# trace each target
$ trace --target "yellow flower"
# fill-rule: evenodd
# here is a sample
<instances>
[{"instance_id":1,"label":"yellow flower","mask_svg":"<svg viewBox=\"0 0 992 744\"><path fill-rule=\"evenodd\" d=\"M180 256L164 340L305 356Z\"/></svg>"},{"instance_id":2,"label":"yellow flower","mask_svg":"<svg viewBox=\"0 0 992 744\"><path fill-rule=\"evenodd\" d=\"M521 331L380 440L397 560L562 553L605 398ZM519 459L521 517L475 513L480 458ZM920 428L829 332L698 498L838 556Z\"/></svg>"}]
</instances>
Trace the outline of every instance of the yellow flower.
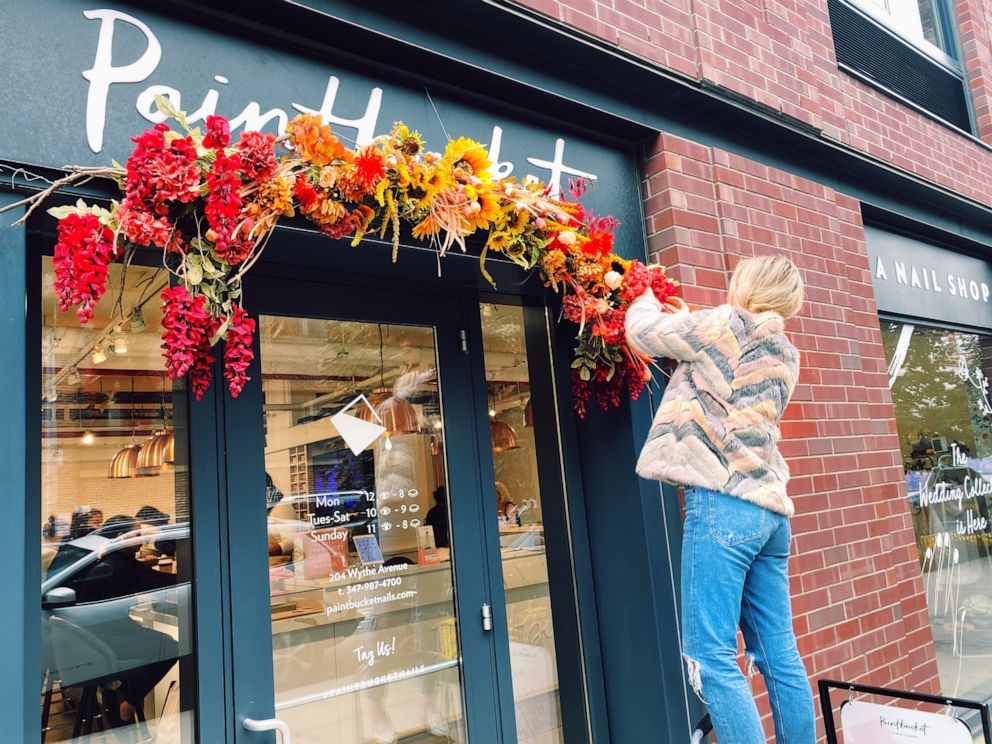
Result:
<instances>
[{"instance_id":1,"label":"yellow flower","mask_svg":"<svg viewBox=\"0 0 992 744\"><path fill-rule=\"evenodd\" d=\"M475 176L485 182L491 180L489 154L483 145L469 138L462 137L448 142L442 160L442 165L467 177Z\"/></svg>"},{"instance_id":2,"label":"yellow flower","mask_svg":"<svg viewBox=\"0 0 992 744\"><path fill-rule=\"evenodd\" d=\"M514 220L511 229L516 232L523 232L530 220L530 213L523 209L519 210L513 209L513 214Z\"/></svg>"},{"instance_id":3,"label":"yellow flower","mask_svg":"<svg viewBox=\"0 0 992 744\"><path fill-rule=\"evenodd\" d=\"M504 232L492 232L488 238L487 245L492 251L503 252L506 248L510 241L510 235Z\"/></svg>"},{"instance_id":4,"label":"yellow flower","mask_svg":"<svg viewBox=\"0 0 992 744\"><path fill-rule=\"evenodd\" d=\"M471 220L477 229L488 229L491 221L495 219L499 213L500 206L498 198L491 192L487 191L478 192L478 201L480 208L478 212L474 212Z\"/></svg>"},{"instance_id":5,"label":"yellow flower","mask_svg":"<svg viewBox=\"0 0 992 744\"><path fill-rule=\"evenodd\" d=\"M451 180L449 176L449 171L440 167L436 167L427 171L421 179L420 187L424 192L424 196L420 199L419 206L424 207L428 206L436 199L438 194L443 190L451 186Z\"/></svg>"}]
</instances>

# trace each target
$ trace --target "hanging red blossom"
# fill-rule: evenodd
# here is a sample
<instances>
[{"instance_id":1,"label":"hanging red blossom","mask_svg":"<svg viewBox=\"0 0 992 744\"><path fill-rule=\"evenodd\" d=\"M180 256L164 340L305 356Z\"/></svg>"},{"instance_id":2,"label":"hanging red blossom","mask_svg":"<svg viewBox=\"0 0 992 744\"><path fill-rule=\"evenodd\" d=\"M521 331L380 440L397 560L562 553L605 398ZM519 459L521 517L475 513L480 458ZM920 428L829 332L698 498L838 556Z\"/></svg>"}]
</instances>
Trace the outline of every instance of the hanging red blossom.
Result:
<instances>
[{"instance_id":1,"label":"hanging red blossom","mask_svg":"<svg viewBox=\"0 0 992 744\"><path fill-rule=\"evenodd\" d=\"M225 367L224 376L228 383L230 393L233 398L237 398L240 394L249 378L246 372L255 355L252 346L256 323L240 306L234 302L228 324L224 357Z\"/></svg>"},{"instance_id":2,"label":"hanging red blossom","mask_svg":"<svg viewBox=\"0 0 992 744\"><path fill-rule=\"evenodd\" d=\"M230 126L228 120L224 117L217 115L209 115L206 120L206 134L203 140L203 146L209 148L223 148L227 147L230 141Z\"/></svg>"},{"instance_id":3,"label":"hanging red blossom","mask_svg":"<svg viewBox=\"0 0 992 744\"><path fill-rule=\"evenodd\" d=\"M54 251L55 289L58 295L60 310L65 311L73 305L79 305L76 312L81 323L86 324L93 315L93 307L106 291L109 265L118 255L112 230L102 224L96 215L72 213L58 222L58 239Z\"/></svg>"},{"instance_id":4,"label":"hanging red blossom","mask_svg":"<svg viewBox=\"0 0 992 744\"><path fill-rule=\"evenodd\" d=\"M214 251L218 257L232 264L240 263L250 251L244 239L238 240L235 234L241 218L242 199L240 192L242 181L238 171L241 165L238 155L226 156L218 154L207 178L208 191L204 211L210 227L206 238L214 244Z\"/></svg>"},{"instance_id":5,"label":"hanging red blossom","mask_svg":"<svg viewBox=\"0 0 992 744\"><path fill-rule=\"evenodd\" d=\"M216 358L213 352L214 346L210 343L220 326L219 318L209 317L206 331L195 350L193 363L187 373L192 393L197 401L202 400L213 378L214 365Z\"/></svg>"},{"instance_id":6,"label":"hanging red blossom","mask_svg":"<svg viewBox=\"0 0 992 744\"><path fill-rule=\"evenodd\" d=\"M216 359L213 353L213 349L207 341L197 349L193 363L188 372L188 377L191 391L197 401L201 401L212 381L214 365Z\"/></svg>"},{"instance_id":7,"label":"hanging red blossom","mask_svg":"<svg viewBox=\"0 0 992 744\"><path fill-rule=\"evenodd\" d=\"M161 323L163 328L162 347L168 376L173 379L181 378L189 371L202 351L202 344L210 341L213 326L211 317L206 308L206 299L204 295L191 296L184 284L173 287L166 287L161 294L163 314Z\"/></svg>"}]
</instances>

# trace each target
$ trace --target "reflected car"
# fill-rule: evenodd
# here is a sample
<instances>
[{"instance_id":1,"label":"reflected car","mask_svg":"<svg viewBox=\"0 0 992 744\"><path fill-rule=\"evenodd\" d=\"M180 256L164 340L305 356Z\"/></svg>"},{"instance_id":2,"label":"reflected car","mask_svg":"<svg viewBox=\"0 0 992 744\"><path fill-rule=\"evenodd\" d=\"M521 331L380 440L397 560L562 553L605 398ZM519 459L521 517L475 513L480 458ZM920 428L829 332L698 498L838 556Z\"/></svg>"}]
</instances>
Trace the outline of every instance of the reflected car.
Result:
<instances>
[{"instance_id":1,"label":"reflected car","mask_svg":"<svg viewBox=\"0 0 992 744\"><path fill-rule=\"evenodd\" d=\"M103 684L139 674L139 670L178 658L190 652L191 603L189 581L179 581L176 574L154 569L151 564L174 565L175 555L189 556L189 525L181 524L131 531L111 538L95 532L61 545L50 563L42 583L42 647L44 663L64 687Z\"/></svg>"}]
</instances>

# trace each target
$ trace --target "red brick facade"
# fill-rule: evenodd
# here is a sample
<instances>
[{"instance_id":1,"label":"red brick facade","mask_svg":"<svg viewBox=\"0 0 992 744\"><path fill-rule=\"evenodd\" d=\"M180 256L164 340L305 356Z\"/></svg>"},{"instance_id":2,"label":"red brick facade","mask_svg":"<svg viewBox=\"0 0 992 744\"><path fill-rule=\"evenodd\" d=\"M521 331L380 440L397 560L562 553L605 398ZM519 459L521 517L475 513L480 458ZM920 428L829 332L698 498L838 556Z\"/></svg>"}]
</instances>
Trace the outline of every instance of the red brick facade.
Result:
<instances>
[{"instance_id":1,"label":"red brick facade","mask_svg":"<svg viewBox=\"0 0 992 744\"><path fill-rule=\"evenodd\" d=\"M830 678L937 693L939 685L915 539L909 510L858 201L820 185L732 154L663 134L645 156L645 189L650 253L684 282L687 300L707 305L723 302L729 271L740 257L773 250L787 253L805 272L808 300L802 316L790 322L788 331L802 353L803 367L798 387L783 423L783 449L793 473L790 490L796 504L792 582L795 625L800 648L812 678ZM758 705L769 715L767 700L762 693ZM765 725L771 734L770 714Z\"/></svg>"},{"instance_id":2,"label":"red brick facade","mask_svg":"<svg viewBox=\"0 0 992 744\"><path fill-rule=\"evenodd\" d=\"M807 307L788 327L803 356L803 372L783 429L783 447L794 475L790 489L797 506L792 581L796 632L811 678L834 678L925 692L939 692L939 681L889 389L859 202L830 188L730 153L663 133L643 156L645 211L650 254L684 283L686 299L706 306L723 301L729 272L740 257L773 251L788 253L805 271L808 284ZM992 205L992 150L934 121L837 70L826 0L672 0L655 2L576 0L525 0L521 3L687 77L715 82L822 130L823 136L978 201ZM967 75L981 139L992 143L992 0L958 0L955 5ZM758 697L770 735L767 695Z\"/></svg>"},{"instance_id":3,"label":"red brick facade","mask_svg":"<svg viewBox=\"0 0 992 744\"><path fill-rule=\"evenodd\" d=\"M838 70L825 0L519 0L522 4L694 80L709 80L822 130L824 136L986 204L992 204L992 151L896 101ZM981 139L992 145L992 46L992 0L956 0L955 10Z\"/></svg>"}]
</instances>

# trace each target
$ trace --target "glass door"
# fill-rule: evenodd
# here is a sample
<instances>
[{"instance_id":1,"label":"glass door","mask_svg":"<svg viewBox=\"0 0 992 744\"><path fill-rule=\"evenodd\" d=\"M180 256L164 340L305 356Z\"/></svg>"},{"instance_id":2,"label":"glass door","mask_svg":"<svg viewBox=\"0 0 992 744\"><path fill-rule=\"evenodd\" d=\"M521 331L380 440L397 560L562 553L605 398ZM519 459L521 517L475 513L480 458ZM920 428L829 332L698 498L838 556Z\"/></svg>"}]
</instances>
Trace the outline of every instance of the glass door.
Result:
<instances>
[{"instance_id":1,"label":"glass door","mask_svg":"<svg viewBox=\"0 0 992 744\"><path fill-rule=\"evenodd\" d=\"M251 295L264 298L257 321L258 374L238 401L225 404L232 600L233 680L237 740L261 742L265 736L247 731L285 724L295 744L503 742L497 710L495 649L482 528L479 444L462 314L465 303L446 297L427 297L352 286L314 286L288 280L268 280Z\"/></svg>"}]
</instances>

